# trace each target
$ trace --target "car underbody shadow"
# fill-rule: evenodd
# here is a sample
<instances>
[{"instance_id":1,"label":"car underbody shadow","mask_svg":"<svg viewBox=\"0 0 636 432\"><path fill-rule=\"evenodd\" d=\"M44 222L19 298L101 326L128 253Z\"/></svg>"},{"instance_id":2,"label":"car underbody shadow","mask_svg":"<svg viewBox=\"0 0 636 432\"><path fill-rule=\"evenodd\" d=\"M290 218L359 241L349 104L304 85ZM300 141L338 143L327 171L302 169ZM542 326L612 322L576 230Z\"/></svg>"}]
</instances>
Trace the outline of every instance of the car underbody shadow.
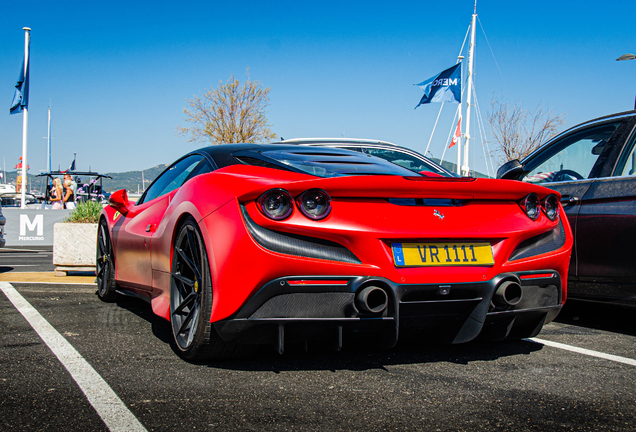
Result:
<instances>
[{"instance_id":1,"label":"car underbody shadow","mask_svg":"<svg viewBox=\"0 0 636 432\"><path fill-rule=\"evenodd\" d=\"M261 345L254 355L244 359L227 361L189 362L204 366L232 370L258 371L317 370L352 370L385 369L386 366L404 364L446 362L465 365L477 361L492 361L504 357L529 354L542 349L542 345L522 340L513 340L502 342L485 342L475 341L458 345L443 344L436 341L435 335L423 333L415 333L406 338L400 339L395 347L387 349L378 347L373 334L344 334L342 350L336 351L334 341L327 339L295 343L286 343L284 354L278 354L272 345ZM150 323L153 335L162 342L169 345L174 353L178 353L172 334L170 323L154 314L148 303L137 298L120 296L115 304Z\"/></svg>"},{"instance_id":2,"label":"car underbody shadow","mask_svg":"<svg viewBox=\"0 0 636 432\"><path fill-rule=\"evenodd\" d=\"M139 298L128 296L119 295L116 301L117 306L127 310L133 313L151 324L153 335L158 339L165 343L173 343L173 340L169 321L165 320L153 313L149 303Z\"/></svg>"},{"instance_id":3,"label":"car underbody shadow","mask_svg":"<svg viewBox=\"0 0 636 432\"><path fill-rule=\"evenodd\" d=\"M636 308L622 305L598 302L591 302L569 298L556 319L557 322L578 327L582 333L591 329L606 331L627 335L636 336Z\"/></svg>"}]
</instances>

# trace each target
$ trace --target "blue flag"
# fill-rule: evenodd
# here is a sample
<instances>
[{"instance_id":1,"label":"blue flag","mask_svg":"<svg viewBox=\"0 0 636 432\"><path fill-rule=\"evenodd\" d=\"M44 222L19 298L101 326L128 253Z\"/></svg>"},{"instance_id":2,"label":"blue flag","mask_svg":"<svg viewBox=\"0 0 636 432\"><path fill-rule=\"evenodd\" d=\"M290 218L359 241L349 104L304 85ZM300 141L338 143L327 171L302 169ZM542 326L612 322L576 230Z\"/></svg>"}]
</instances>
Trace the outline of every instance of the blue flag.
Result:
<instances>
[{"instance_id":1,"label":"blue flag","mask_svg":"<svg viewBox=\"0 0 636 432\"><path fill-rule=\"evenodd\" d=\"M424 95L420 101L416 108L423 104L434 102L454 102L461 103L461 63L457 63L456 65L421 83L415 84L424 91Z\"/></svg>"},{"instance_id":2,"label":"blue flag","mask_svg":"<svg viewBox=\"0 0 636 432\"><path fill-rule=\"evenodd\" d=\"M21 113L24 108L28 109L29 87L29 77L30 61L27 61L26 72L25 71L25 66L24 64L26 59L24 59L20 70L20 74L17 83L15 87L15 91L12 103L10 109L10 114L14 114Z\"/></svg>"}]
</instances>

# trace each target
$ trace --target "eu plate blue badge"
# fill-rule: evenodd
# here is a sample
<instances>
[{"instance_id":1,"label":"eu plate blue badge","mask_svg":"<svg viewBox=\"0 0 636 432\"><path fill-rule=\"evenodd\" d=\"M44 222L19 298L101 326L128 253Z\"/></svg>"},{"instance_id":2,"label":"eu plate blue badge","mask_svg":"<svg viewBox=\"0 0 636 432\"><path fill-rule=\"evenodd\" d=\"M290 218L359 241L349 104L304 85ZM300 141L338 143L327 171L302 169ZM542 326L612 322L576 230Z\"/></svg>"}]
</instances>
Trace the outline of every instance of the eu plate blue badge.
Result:
<instances>
[{"instance_id":1,"label":"eu plate blue badge","mask_svg":"<svg viewBox=\"0 0 636 432\"><path fill-rule=\"evenodd\" d=\"M393 243L392 246L394 261L397 266L401 266L405 265L404 254L403 255L402 243Z\"/></svg>"}]
</instances>

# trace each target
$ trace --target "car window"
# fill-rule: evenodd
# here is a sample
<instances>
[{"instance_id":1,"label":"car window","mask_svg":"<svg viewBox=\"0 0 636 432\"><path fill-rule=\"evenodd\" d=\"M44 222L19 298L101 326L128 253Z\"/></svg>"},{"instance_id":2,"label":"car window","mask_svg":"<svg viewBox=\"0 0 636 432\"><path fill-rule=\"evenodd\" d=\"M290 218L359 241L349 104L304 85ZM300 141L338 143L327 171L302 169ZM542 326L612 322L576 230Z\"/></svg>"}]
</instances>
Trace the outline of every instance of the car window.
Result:
<instances>
[{"instance_id":1,"label":"car window","mask_svg":"<svg viewBox=\"0 0 636 432\"><path fill-rule=\"evenodd\" d=\"M636 175L636 133L632 133L632 135L629 140L629 141L625 147L624 151L620 158L613 176L627 176Z\"/></svg>"},{"instance_id":2,"label":"car window","mask_svg":"<svg viewBox=\"0 0 636 432\"><path fill-rule=\"evenodd\" d=\"M213 169L210 164L206 159L203 159L191 172L188 176L186 180L187 181L199 175L212 172L214 170Z\"/></svg>"},{"instance_id":3,"label":"car window","mask_svg":"<svg viewBox=\"0 0 636 432\"><path fill-rule=\"evenodd\" d=\"M597 159L621 122L616 122L586 129L568 136L559 141L553 142L524 166L526 171L522 180L526 182L535 183L560 182L578 180L589 178Z\"/></svg>"},{"instance_id":4,"label":"car window","mask_svg":"<svg viewBox=\"0 0 636 432\"><path fill-rule=\"evenodd\" d=\"M430 164L426 163L425 161L405 153L395 150L372 148L363 148L359 149L347 147L341 147L350 150L356 150L368 154L379 157L393 163L418 173L422 172L422 171L445 175L447 174Z\"/></svg>"},{"instance_id":5,"label":"car window","mask_svg":"<svg viewBox=\"0 0 636 432\"><path fill-rule=\"evenodd\" d=\"M137 203L137 205L147 202L164 195L180 187L197 166L204 156L199 155L191 155L175 163L162 173L151 185L146 191L142 197Z\"/></svg>"}]
</instances>

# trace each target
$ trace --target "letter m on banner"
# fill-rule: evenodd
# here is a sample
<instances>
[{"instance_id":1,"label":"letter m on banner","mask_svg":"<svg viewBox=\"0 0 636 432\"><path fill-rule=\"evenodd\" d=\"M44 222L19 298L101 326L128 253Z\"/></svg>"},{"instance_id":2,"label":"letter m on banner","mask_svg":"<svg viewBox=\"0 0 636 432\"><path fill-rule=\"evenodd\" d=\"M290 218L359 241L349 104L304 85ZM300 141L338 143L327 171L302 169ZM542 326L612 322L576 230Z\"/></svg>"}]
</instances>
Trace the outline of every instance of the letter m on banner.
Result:
<instances>
[{"instance_id":1,"label":"letter m on banner","mask_svg":"<svg viewBox=\"0 0 636 432\"><path fill-rule=\"evenodd\" d=\"M43 236L44 226L43 215L41 214L35 216L33 221L30 220L27 214L20 214L20 236L27 236L26 231L32 231L37 230L36 235L39 236Z\"/></svg>"}]
</instances>

